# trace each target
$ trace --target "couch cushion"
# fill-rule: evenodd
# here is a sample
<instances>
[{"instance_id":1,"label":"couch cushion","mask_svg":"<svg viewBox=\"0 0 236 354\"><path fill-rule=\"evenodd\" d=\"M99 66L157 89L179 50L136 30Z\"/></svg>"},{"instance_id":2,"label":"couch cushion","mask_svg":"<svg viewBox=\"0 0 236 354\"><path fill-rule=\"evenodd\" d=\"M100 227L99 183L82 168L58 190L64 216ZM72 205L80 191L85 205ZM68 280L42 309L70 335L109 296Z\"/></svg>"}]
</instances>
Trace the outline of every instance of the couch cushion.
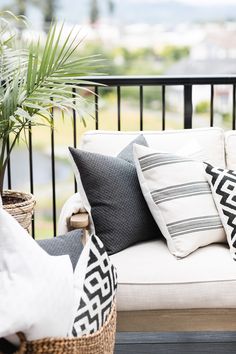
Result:
<instances>
[{"instance_id":1,"label":"couch cushion","mask_svg":"<svg viewBox=\"0 0 236 354\"><path fill-rule=\"evenodd\" d=\"M236 131L228 131L226 132L225 133L225 148L226 162L226 166L229 170L230 169L236 170ZM220 166L214 165L218 167Z\"/></svg>"},{"instance_id":2,"label":"couch cushion","mask_svg":"<svg viewBox=\"0 0 236 354\"><path fill-rule=\"evenodd\" d=\"M164 152L174 152L182 148L184 144L189 144L193 141L195 141L202 147L204 160L214 165L221 167L225 167L224 136L224 131L219 128L201 128L197 129L192 129L168 131L144 131L143 134L146 139L149 146ZM128 132L106 131L91 131L84 134L81 143L81 149L92 152L115 156L131 141L140 134L140 131Z\"/></svg>"},{"instance_id":3,"label":"couch cushion","mask_svg":"<svg viewBox=\"0 0 236 354\"><path fill-rule=\"evenodd\" d=\"M111 257L112 262L117 269L118 279L118 287L117 302L119 311L163 309L217 308L236 308L236 270L235 263L232 259L227 245L219 244L213 244L199 249L184 259L178 260L170 254L164 240L154 240L135 245Z\"/></svg>"}]
</instances>

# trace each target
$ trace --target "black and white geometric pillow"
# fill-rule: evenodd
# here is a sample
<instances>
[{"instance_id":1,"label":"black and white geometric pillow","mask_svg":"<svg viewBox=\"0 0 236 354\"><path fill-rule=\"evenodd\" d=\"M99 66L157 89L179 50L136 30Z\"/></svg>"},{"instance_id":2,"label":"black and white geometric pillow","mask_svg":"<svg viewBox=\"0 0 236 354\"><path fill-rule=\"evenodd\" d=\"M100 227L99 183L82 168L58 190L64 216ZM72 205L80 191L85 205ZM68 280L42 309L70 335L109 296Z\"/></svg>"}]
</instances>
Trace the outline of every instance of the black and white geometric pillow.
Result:
<instances>
[{"instance_id":1,"label":"black and white geometric pillow","mask_svg":"<svg viewBox=\"0 0 236 354\"><path fill-rule=\"evenodd\" d=\"M207 178L212 190L213 197L217 207L223 225L227 236L227 240L230 247L230 251L234 260L236 260L236 171L219 168L216 168L206 163L206 167L205 169Z\"/></svg>"},{"instance_id":2,"label":"black and white geometric pillow","mask_svg":"<svg viewBox=\"0 0 236 354\"><path fill-rule=\"evenodd\" d=\"M94 235L92 235L90 245L89 256L82 293L73 326L72 331L72 336L77 337L94 333L100 329L106 321L111 311L113 302L115 296L117 285L117 275L116 270L111 261L101 241Z\"/></svg>"}]
</instances>

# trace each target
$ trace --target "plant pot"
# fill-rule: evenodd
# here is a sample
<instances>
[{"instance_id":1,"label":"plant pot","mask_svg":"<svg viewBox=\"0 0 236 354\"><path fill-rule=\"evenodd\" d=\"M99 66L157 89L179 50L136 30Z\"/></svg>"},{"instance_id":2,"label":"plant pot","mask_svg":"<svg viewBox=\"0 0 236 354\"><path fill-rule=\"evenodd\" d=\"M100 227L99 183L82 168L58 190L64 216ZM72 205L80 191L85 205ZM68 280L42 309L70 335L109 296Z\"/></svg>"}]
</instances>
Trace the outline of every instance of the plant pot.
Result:
<instances>
[{"instance_id":1,"label":"plant pot","mask_svg":"<svg viewBox=\"0 0 236 354\"><path fill-rule=\"evenodd\" d=\"M28 231L29 228L31 223L32 217L34 211L34 207L36 202L34 197L33 195L29 193L25 193L12 190L5 190L4 189L2 198L3 204L3 208L17 220L22 227Z\"/></svg>"}]
</instances>

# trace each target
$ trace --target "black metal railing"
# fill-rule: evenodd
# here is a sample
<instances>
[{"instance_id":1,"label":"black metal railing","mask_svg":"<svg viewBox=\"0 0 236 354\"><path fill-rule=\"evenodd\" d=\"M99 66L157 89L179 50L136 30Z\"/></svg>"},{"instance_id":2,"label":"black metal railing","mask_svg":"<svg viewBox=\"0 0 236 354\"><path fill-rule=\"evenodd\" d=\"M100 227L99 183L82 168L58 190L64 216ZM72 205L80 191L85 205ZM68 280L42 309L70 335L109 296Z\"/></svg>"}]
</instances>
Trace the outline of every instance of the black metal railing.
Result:
<instances>
[{"instance_id":1,"label":"black metal railing","mask_svg":"<svg viewBox=\"0 0 236 354\"><path fill-rule=\"evenodd\" d=\"M162 88L162 128L165 129L166 86L182 86L184 89L183 99L184 111L184 128L188 129L192 128L192 116L193 112L192 91L193 86L206 85L210 85L210 126L213 126L214 122L214 85L232 85L233 89L232 122L232 129L235 129L235 101L236 75L227 76L225 75L219 75L217 76L140 76L114 76L104 77L96 76L89 78L85 78L87 82L94 82L111 87L116 87L117 89L118 122L118 131L120 126L120 116L121 94L121 87L139 87L140 120L140 130L142 130L143 124L143 98L144 94L143 87L158 86ZM99 94L99 87L96 88L96 93ZM99 129L97 125L95 129Z\"/></svg>"},{"instance_id":2,"label":"black metal railing","mask_svg":"<svg viewBox=\"0 0 236 354\"><path fill-rule=\"evenodd\" d=\"M94 98L94 129L100 129L100 119L99 103L101 99L105 99L102 95L103 88L115 90L116 98L117 123L116 128L119 132L122 128L121 120L122 106L122 90L126 87L134 87L138 89L138 98L137 107L139 111L139 129L143 131L145 118L144 104L145 90L148 87L159 87L161 95L160 103L161 107L160 124L162 130L166 130L166 109L167 87L176 86L183 88L183 100L179 103L183 108L183 128L188 129L192 129L193 115L193 87L205 85L209 86L209 105L210 109L209 116L209 122L208 126L214 126L214 115L215 85L230 85L232 88L232 106L230 109L231 121L230 128L235 129L236 101L236 76L231 76L219 75L217 76L177 76L173 77L167 76L137 76L133 77L121 76L103 76L85 77L82 79L86 80L86 86L92 87L95 93ZM51 203L53 230L53 235L57 235L57 193L56 188L57 182L57 178L55 170L55 146L54 131L52 128L51 135L51 190ZM29 191L34 194L35 187L34 180L34 176L36 169L34 165L33 150L33 138L30 130L28 139L29 141L29 159L27 162L29 165ZM72 111L72 116L73 134L71 138L71 145L77 148L78 136L78 128L76 112ZM13 167L10 160L8 167L8 173L7 177L8 183L8 187L12 189L11 172ZM35 235L35 228L38 224L32 221L32 234ZM77 185L74 181L74 190L77 191ZM95 82L100 85L94 85Z\"/></svg>"}]
</instances>

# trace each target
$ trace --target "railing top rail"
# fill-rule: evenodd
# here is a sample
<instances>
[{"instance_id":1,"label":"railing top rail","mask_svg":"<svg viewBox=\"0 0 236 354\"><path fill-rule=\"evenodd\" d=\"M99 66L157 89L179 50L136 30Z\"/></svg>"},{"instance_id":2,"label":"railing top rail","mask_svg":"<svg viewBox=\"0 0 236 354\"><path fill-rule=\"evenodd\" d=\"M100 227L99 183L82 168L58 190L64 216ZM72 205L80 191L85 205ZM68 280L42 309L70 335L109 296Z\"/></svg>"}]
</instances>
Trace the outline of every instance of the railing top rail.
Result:
<instances>
[{"instance_id":1,"label":"railing top rail","mask_svg":"<svg viewBox=\"0 0 236 354\"><path fill-rule=\"evenodd\" d=\"M81 77L81 80L86 80L86 85L91 82L92 86L95 82L96 83L109 86L140 86L145 85L149 86L160 85L171 85L175 86L184 85L221 85L236 84L236 75L220 75L192 76L186 76L182 75L180 76L89 76Z\"/></svg>"}]
</instances>

